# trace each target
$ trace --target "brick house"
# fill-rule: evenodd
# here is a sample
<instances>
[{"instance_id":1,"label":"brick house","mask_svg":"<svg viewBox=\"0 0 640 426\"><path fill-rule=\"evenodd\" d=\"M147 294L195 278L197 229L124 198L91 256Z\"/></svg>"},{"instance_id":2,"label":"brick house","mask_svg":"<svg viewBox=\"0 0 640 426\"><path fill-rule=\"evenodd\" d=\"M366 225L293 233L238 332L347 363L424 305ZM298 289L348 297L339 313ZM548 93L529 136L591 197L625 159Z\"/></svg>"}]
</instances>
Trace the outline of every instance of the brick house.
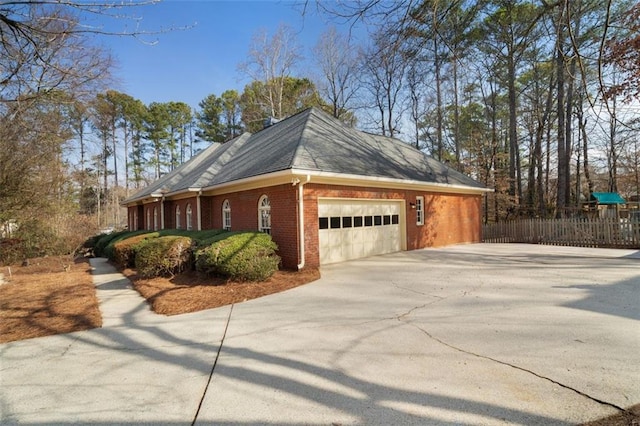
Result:
<instances>
[{"instance_id":1,"label":"brick house","mask_svg":"<svg viewBox=\"0 0 640 426\"><path fill-rule=\"evenodd\" d=\"M476 181L435 160L407 144L392 138L369 134L351 128L316 108L311 108L274 124L254 134L246 133L224 144L213 144L181 166L123 202L127 208L129 229L206 229L257 230L270 233L278 245L283 267L290 269L326 264L384 253L461 243L479 242L481 238L482 195L489 190Z\"/></svg>"}]
</instances>

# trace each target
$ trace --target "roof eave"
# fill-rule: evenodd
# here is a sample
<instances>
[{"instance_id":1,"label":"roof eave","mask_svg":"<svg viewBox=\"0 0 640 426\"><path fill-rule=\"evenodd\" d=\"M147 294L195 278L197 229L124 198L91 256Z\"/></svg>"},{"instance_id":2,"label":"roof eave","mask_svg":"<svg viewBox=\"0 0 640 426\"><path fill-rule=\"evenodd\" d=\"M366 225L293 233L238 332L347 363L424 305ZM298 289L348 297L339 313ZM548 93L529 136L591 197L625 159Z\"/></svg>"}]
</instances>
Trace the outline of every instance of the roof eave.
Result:
<instances>
[{"instance_id":1,"label":"roof eave","mask_svg":"<svg viewBox=\"0 0 640 426\"><path fill-rule=\"evenodd\" d=\"M338 173L315 170L293 168L237 180L202 188L203 193L221 193L275 185L290 182L292 177L309 176L312 183L320 183L351 186L363 186L367 187L422 190L430 192L466 194L474 194L478 195L494 191L493 189L461 185L382 177L377 177Z\"/></svg>"},{"instance_id":2,"label":"roof eave","mask_svg":"<svg viewBox=\"0 0 640 426\"><path fill-rule=\"evenodd\" d=\"M495 191L493 189L487 188L475 187L464 185L440 183L405 179L337 173L312 170L294 169L292 174L301 175L309 175L313 178L312 182L319 183L336 184L352 186L362 186L380 188L409 189L418 189L431 192L469 194L481 194Z\"/></svg>"},{"instance_id":3,"label":"roof eave","mask_svg":"<svg viewBox=\"0 0 640 426\"><path fill-rule=\"evenodd\" d=\"M287 183L291 182L293 177L307 176L311 177L311 183L318 183L351 186L361 186L365 187L421 190L429 192L479 195L493 191L493 189L468 186L464 185L450 184L403 179L346 174L313 170L293 168L231 181L206 187L188 188L163 195L168 198L200 192L211 195L247 190ZM129 200L128 205L145 200L154 201L153 197L146 196L138 200Z\"/></svg>"}]
</instances>

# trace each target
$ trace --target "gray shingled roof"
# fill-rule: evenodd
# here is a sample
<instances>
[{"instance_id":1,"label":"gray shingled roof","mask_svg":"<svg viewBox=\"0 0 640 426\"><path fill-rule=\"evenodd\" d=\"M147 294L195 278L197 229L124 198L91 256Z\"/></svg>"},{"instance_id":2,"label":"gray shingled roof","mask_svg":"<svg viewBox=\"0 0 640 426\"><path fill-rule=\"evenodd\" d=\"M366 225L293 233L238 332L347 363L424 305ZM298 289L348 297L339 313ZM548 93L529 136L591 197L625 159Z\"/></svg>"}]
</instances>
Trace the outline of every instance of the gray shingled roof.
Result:
<instances>
[{"instance_id":1,"label":"gray shingled roof","mask_svg":"<svg viewBox=\"0 0 640 426\"><path fill-rule=\"evenodd\" d=\"M254 134L246 133L224 144L213 144L181 166L124 202L145 198L158 191L172 193L186 191L190 188L203 188L289 169L295 169L342 174L390 178L470 187L481 189L483 185L467 176L439 162L404 142L392 138L365 133L349 127L317 108L311 108L275 124Z\"/></svg>"}]
</instances>

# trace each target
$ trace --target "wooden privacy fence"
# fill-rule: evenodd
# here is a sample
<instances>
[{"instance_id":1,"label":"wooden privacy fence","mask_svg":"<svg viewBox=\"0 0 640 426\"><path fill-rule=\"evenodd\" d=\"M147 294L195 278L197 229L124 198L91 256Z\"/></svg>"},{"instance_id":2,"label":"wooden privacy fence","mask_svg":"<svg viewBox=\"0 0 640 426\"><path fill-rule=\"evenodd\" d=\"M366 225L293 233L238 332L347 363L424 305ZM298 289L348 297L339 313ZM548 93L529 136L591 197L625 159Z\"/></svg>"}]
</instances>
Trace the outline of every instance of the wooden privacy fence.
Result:
<instances>
[{"instance_id":1,"label":"wooden privacy fence","mask_svg":"<svg viewBox=\"0 0 640 426\"><path fill-rule=\"evenodd\" d=\"M517 220L499 223L487 224L483 226L483 242L490 243L526 243L586 247L627 248L640 248L640 221L627 219L591 219L577 218L575 219L529 219Z\"/></svg>"}]
</instances>

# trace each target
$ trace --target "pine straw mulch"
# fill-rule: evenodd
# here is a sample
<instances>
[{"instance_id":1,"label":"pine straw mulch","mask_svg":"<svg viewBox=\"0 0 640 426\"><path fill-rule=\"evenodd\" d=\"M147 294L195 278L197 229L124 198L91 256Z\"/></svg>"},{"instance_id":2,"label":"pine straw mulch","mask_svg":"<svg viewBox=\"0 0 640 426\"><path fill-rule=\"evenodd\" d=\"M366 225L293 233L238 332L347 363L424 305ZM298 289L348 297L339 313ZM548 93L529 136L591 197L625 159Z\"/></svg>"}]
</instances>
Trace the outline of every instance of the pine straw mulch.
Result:
<instances>
[{"instance_id":1,"label":"pine straw mulch","mask_svg":"<svg viewBox=\"0 0 640 426\"><path fill-rule=\"evenodd\" d=\"M0 266L0 272L4 277L4 283L0 284L0 343L95 328L102 326L102 320L91 274L91 267L86 259L73 260L72 256L54 256L29 260L28 265Z\"/></svg>"},{"instance_id":2,"label":"pine straw mulch","mask_svg":"<svg viewBox=\"0 0 640 426\"><path fill-rule=\"evenodd\" d=\"M170 278L143 278L136 274L136 270L128 269L121 272L132 281L134 287L148 302L155 313L167 315L174 315L198 311L246 301L290 289L320 279L320 272L316 269L309 268L298 272L288 271L277 271L272 277L262 282L238 282L212 277L207 277L192 271L186 272Z\"/></svg>"},{"instance_id":3,"label":"pine straw mulch","mask_svg":"<svg viewBox=\"0 0 640 426\"><path fill-rule=\"evenodd\" d=\"M101 327L102 320L90 265L87 259L74 260L69 256L52 256L29 260L28 266L16 265L0 267L0 273L4 278L0 283L0 343L84 330ZM135 270L127 269L122 271L132 282L135 288L148 302L155 313L167 315L174 315L208 309L241 302L290 289L320 279L320 272L316 269L306 269L300 272L278 271L265 282L236 282L217 278L205 277L195 272L188 272L169 278L146 279L137 275Z\"/></svg>"}]
</instances>

